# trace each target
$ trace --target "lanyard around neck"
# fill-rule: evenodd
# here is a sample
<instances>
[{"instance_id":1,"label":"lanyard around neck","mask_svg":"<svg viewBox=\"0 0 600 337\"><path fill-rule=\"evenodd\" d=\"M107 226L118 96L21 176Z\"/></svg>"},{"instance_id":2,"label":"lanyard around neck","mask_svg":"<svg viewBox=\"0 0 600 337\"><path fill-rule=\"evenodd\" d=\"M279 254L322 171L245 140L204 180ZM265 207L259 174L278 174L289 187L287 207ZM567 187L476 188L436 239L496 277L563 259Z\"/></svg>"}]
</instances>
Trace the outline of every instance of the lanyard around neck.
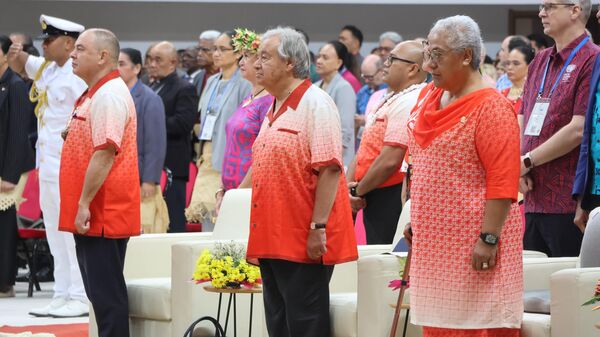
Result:
<instances>
[{"instance_id":1,"label":"lanyard around neck","mask_svg":"<svg viewBox=\"0 0 600 337\"><path fill-rule=\"evenodd\" d=\"M219 104L216 106L220 109L224 99L227 95L229 86L230 86L233 80L237 75L240 69L236 69L236 70L229 80L227 82L224 87L220 96L221 98ZM210 97L209 100L207 108L207 113L215 112L213 110L213 106L215 106L215 99L217 94L219 90L219 84L218 82L217 84L212 92ZM222 79L222 75L219 81L220 82Z\"/></svg>"},{"instance_id":2,"label":"lanyard around neck","mask_svg":"<svg viewBox=\"0 0 600 337\"><path fill-rule=\"evenodd\" d=\"M576 48L572 50L569 56L565 62L557 78L548 95L548 98L550 98L567 68L570 64L575 56L578 52L587 42L591 38L588 36L582 40L576 47ZM538 94L538 98L541 98L544 90L546 79L550 64L550 57L547 62L545 70L543 76Z\"/></svg>"}]
</instances>

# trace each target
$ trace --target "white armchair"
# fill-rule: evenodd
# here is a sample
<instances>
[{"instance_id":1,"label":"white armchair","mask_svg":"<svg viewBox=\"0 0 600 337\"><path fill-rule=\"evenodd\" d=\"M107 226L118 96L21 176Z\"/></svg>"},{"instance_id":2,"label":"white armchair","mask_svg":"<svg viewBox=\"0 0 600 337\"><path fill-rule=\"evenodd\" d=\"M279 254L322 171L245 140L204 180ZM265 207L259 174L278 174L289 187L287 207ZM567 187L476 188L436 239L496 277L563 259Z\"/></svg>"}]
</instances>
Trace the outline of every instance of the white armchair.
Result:
<instances>
[{"instance_id":1,"label":"white armchair","mask_svg":"<svg viewBox=\"0 0 600 337\"><path fill-rule=\"evenodd\" d=\"M172 335L173 308L171 292L171 277L174 266L181 262L173 263L172 254L172 246L178 243L189 241L202 241L211 242L216 239L223 240L245 239L248 237L251 189L238 189L229 191L225 194L219 216L213 232L199 233L147 234L131 238L128 245L124 269L124 273L128 288L130 319L130 329L132 337L168 337ZM94 337L98 336L93 312L90 305L90 315L89 336ZM183 336L183 332L174 336ZM190 273L187 278L192 278Z\"/></svg>"}]
</instances>

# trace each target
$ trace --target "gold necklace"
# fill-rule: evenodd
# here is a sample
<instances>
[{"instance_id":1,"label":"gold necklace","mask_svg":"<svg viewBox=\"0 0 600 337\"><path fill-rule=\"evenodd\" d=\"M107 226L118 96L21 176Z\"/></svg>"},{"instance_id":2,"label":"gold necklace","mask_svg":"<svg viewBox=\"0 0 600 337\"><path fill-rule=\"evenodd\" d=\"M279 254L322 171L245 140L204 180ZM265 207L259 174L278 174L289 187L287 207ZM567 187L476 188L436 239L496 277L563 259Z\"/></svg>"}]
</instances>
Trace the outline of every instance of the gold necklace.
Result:
<instances>
[{"instance_id":1,"label":"gold necklace","mask_svg":"<svg viewBox=\"0 0 600 337\"><path fill-rule=\"evenodd\" d=\"M508 96L511 97L516 97L516 99L520 98L522 96L523 92L523 87L519 88L513 86L513 87L510 88Z\"/></svg>"}]
</instances>

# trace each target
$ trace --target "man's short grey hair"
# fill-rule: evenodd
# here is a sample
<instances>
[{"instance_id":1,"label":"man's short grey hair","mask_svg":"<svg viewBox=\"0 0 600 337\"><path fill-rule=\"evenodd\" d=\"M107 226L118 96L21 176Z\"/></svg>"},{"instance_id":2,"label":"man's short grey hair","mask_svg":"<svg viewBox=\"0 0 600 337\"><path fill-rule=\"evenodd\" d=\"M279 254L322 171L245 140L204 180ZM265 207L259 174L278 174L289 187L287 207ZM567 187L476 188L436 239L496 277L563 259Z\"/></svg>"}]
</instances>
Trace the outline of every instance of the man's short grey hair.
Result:
<instances>
[{"instance_id":1,"label":"man's short grey hair","mask_svg":"<svg viewBox=\"0 0 600 337\"><path fill-rule=\"evenodd\" d=\"M472 51L472 59L470 65L474 70L478 70L481 62L481 51L483 43L480 29L477 23L469 16L458 15L456 16L448 17L437 21L434 25L429 34L439 34L446 37L446 42L450 48L456 51L471 49Z\"/></svg>"},{"instance_id":2,"label":"man's short grey hair","mask_svg":"<svg viewBox=\"0 0 600 337\"><path fill-rule=\"evenodd\" d=\"M380 43L385 40L390 40L395 44L397 44L403 42L403 38L399 33L392 31L387 31L389 32L385 32L380 35L379 40Z\"/></svg>"},{"instance_id":3,"label":"man's short grey hair","mask_svg":"<svg viewBox=\"0 0 600 337\"><path fill-rule=\"evenodd\" d=\"M586 25L591 15L592 5L592 1L590 0L575 0L570 3L573 3L580 6L582 10L581 17L580 17L583 23Z\"/></svg>"},{"instance_id":4,"label":"man's short grey hair","mask_svg":"<svg viewBox=\"0 0 600 337\"><path fill-rule=\"evenodd\" d=\"M294 77L301 79L307 79L310 75L310 53L303 35L292 28L288 27L280 27L273 29L271 29L264 33L261 39L263 42L271 38L277 37L280 39L280 43L278 47L278 52L281 58L286 61L291 61L294 65L293 71Z\"/></svg>"},{"instance_id":5,"label":"man's short grey hair","mask_svg":"<svg viewBox=\"0 0 600 337\"><path fill-rule=\"evenodd\" d=\"M218 31L214 30L206 30L208 31L204 31L199 35L199 39L202 40L209 40L214 41L222 34Z\"/></svg>"},{"instance_id":6,"label":"man's short grey hair","mask_svg":"<svg viewBox=\"0 0 600 337\"><path fill-rule=\"evenodd\" d=\"M120 52L120 45L118 40L115 34L107 29L97 28L93 28L86 30L93 34L95 39L95 45L98 50L107 50L110 55L110 59L114 64L118 64L118 59Z\"/></svg>"}]
</instances>

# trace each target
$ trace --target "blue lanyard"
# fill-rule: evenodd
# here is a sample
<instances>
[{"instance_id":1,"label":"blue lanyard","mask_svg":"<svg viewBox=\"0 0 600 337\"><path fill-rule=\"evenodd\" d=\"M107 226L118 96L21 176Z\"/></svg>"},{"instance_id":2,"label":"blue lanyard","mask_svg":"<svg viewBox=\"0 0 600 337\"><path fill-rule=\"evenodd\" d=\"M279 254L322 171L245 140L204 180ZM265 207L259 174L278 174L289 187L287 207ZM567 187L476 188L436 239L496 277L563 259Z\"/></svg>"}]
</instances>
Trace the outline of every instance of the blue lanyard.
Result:
<instances>
[{"instance_id":1,"label":"blue lanyard","mask_svg":"<svg viewBox=\"0 0 600 337\"><path fill-rule=\"evenodd\" d=\"M578 52L586 43L590 39L589 35L579 43L575 49L573 49L563 66L561 71L556 79L556 80L549 93L548 98L550 98L567 68L570 64L573 59ZM547 62L538 94L538 98L541 98L542 96L545 84L546 78L550 64L550 57Z\"/></svg>"},{"instance_id":2,"label":"blue lanyard","mask_svg":"<svg viewBox=\"0 0 600 337\"><path fill-rule=\"evenodd\" d=\"M219 90L219 85L217 82L217 84L212 92L208 103L207 110L207 114L210 114L214 105L215 101L215 96ZM239 71L237 68L233 75L227 82L222 92L221 99L218 106L220 107L220 106L223 102L223 97L225 97L227 93L227 90L233 80L237 75Z\"/></svg>"},{"instance_id":3,"label":"blue lanyard","mask_svg":"<svg viewBox=\"0 0 600 337\"><path fill-rule=\"evenodd\" d=\"M133 93L139 82L139 79L130 90L130 93Z\"/></svg>"}]
</instances>

